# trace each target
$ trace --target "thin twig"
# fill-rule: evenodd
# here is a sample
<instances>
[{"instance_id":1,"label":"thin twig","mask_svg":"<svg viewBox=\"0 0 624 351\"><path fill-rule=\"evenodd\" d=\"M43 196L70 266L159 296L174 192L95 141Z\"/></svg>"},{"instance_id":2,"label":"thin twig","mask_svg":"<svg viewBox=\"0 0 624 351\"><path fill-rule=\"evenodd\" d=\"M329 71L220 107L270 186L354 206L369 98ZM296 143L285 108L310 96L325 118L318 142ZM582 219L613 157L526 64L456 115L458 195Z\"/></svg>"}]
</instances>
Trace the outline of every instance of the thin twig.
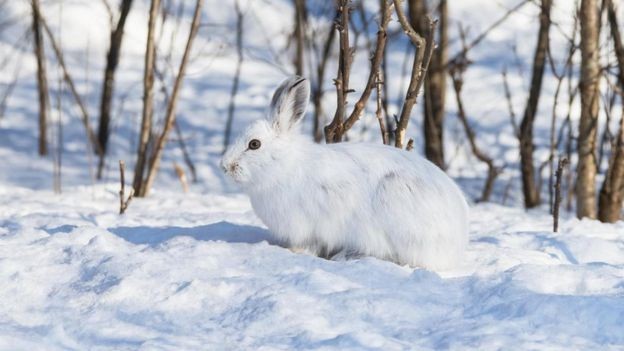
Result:
<instances>
[{"instance_id":1,"label":"thin twig","mask_svg":"<svg viewBox=\"0 0 624 351\"><path fill-rule=\"evenodd\" d=\"M519 128L516 119L516 115L513 106L511 91L509 87L507 76L507 70L505 66L502 71L502 76L505 95L506 100L507 100L509 115L514 134L518 139L520 135Z\"/></svg>"},{"instance_id":2,"label":"thin twig","mask_svg":"<svg viewBox=\"0 0 624 351\"><path fill-rule=\"evenodd\" d=\"M487 165L488 169L488 174L483 188L481 198L477 201L482 202L489 201L493 188L495 180L502 171L502 168L496 167L492 158L485 153L477 146L475 133L469 123L464 107L461 92L463 85L463 76L471 61L465 56L460 59L454 61L453 65L450 66L448 72L451 77L455 94L457 107L458 111L457 115L462 123L472 151L475 157ZM460 25L460 35L463 45L465 45L465 36L462 28ZM467 53L469 51L465 50L463 52Z\"/></svg>"},{"instance_id":3,"label":"thin twig","mask_svg":"<svg viewBox=\"0 0 624 351\"><path fill-rule=\"evenodd\" d=\"M560 205L562 197L561 196L561 185L562 173L564 168L568 163L568 159L564 157L559 160L557 169L556 173L555 192L555 197L553 206L552 210L553 216L553 232L558 232L559 212Z\"/></svg>"},{"instance_id":4,"label":"thin twig","mask_svg":"<svg viewBox=\"0 0 624 351\"><path fill-rule=\"evenodd\" d=\"M468 51L476 46L484 39L485 39L490 32L503 23L504 23L507 18L520 9L526 4L534 0L523 0L515 6L507 11L504 15L492 24L482 32L474 39L463 47L462 51L458 52L456 55L447 61L446 65L451 65L455 61L466 55Z\"/></svg>"},{"instance_id":5,"label":"thin twig","mask_svg":"<svg viewBox=\"0 0 624 351\"><path fill-rule=\"evenodd\" d=\"M39 17L42 26L47 34L58 61L63 71L63 78L69 87L70 91L76 102L82 114L82 121L86 131L88 139L94 147L97 155L102 155L102 149L98 140L90 126L89 117L86 107L76 89L73 79L72 79L65 62L63 53L60 47L56 41L52 32L43 16Z\"/></svg>"},{"instance_id":6,"label":"thin twig","mask_svg":"<svg viewBox=\"0 0 624 351\"><path fill-rule=\"evenodd\" d=\"M378 121L382 138L382 140L385 145L389 145L389 137L386 128L386 123L382 115L383 111L382 95L383 89L380 88L384 83L382 80L380 71L378 71L376 81L376 103L377 101L376 117Z\"/></svg>"},{"instance_id":7,"label":"thin twig","mask_svg":"<svg viewBox=\"0 0 624 351\"><path fill-rule=\"evenodd\" d=\"M120 189L119 193L120 203L120 208L119 213L120 215L124 214L130 203L133 198L134 193L134 189L131 189L129 195L127 199L125 197L125 163L123 160L119 160L120 178Z\"/></svg>"},{"instance_id":8,"label":"thin twig","mask_svg":"<svg viewBox=\"0 0 624 351\"><path fill-rule=\"evenodd\" d=\"M236 26L236 38L237 58L237 62L230 95L230 100L228 108L228 112L224 134L224 140L222 153L225 153L229 145L235 108L236 98L238 91L241 71L244 58L243 53L243 30L244 16L239 4L238 0L234 2L237 19Z\"/></svg>"},{"instance_id":9,"label":"thin twig","mask_svg":"<svg viewBox=\"0 0 624 351\"><path fill-rule=\"evenodd\" d=\"M203 0L197 0L191 27L183 56L179 68L178 72L167 108L165 116L165 125L163 130L156 142L153 153L150 158L150 162L145 184L143 190L142 196L147 196L155 178L161 160L165 145L167 141L167 137L175 121L176 116L175 111L180 90L185 73L188 60L194 39L198 31L201 14L201 9Z\"/></svg>"}]
</instances>

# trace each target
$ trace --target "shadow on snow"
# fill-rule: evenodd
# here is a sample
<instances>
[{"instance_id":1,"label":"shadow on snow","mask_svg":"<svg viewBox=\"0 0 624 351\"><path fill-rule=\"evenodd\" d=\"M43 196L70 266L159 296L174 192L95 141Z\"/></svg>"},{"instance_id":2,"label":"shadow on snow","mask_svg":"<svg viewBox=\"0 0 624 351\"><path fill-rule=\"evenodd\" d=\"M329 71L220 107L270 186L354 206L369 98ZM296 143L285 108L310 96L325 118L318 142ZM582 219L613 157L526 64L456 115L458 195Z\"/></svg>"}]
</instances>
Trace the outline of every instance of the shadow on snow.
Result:
<instances>
[{"instance_id":1,"label":"shadow on snow","mask_svg":"<svg viewBox=\"0 0 624 351\"><path fill-rule=\"evenodd\" d=\"M215 223L194 227L178 227L174 226L160 227L141 226L131 227L122 227L108 228L108 231L134 244L140 244L157 245L175 237L182 236L186 236L191 237L197 240L208 241L221 241L231 243L247 243L252 244L266 241L271 244L277 244L266 229L254 226L236 224L224 221Z\"/></svg>"}]
</instances>

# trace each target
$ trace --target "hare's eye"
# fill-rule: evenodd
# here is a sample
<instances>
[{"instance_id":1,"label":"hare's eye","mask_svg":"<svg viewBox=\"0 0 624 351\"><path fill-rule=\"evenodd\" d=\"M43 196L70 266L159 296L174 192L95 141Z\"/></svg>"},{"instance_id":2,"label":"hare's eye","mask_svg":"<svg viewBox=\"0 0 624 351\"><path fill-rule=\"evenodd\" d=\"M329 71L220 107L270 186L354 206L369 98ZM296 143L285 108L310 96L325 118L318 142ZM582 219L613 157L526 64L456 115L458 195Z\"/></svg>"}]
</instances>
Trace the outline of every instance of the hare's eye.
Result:
<instances>
[{"instance_id":1,"label":"hare's eye","mask_svg":"<svg viewBox=\"0 0 624 351\"><path fill-rule=\"evenodd\" d=\"M248 147L249 149L254 150L259 149L261 145L261 142L257 139L253 139L249 142Z\"/></svg>"}]
</instances>

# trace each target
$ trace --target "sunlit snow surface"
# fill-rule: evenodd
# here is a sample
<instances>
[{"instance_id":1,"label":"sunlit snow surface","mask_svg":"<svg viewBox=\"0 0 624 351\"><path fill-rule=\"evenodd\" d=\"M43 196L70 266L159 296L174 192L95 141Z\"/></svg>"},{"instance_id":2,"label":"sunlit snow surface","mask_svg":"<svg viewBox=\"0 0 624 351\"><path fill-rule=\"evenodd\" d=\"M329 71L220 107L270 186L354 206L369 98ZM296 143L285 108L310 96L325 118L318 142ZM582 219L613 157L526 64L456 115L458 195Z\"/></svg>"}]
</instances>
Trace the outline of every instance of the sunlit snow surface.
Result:
<instances>
[{"instance_id":1,"label":"sunlit snow surface","mask_svg":"<svg viewBox=\"0 0 624 351\"><path fill-rule=\"evenodd\" d=\"M0 190L0 349L85 349L95 347L115 349L282 349L305 348L348 349L543 349L616 349L624 344L624 227L566 218L558 235L549 232L550 218L542 213L532 214L491 204L473 207L470 248L462 270L437 274L369 258L349 261L330 261L295 253L270 243L269 235L255 217L243 196L186 195L160 192L146 200L135 200L128 214L120 218L116 212L116 188L106 187L68 189L63 198L44 191L33 191L2 186Z\"/></svg>"},{"instance_id":2,"label":"sunlit snow surface","mask_svg":"<svg viewBox=\"0 0 624 351\"><path fill-rule=\"evenodd\" d=\"M464 88L466 109L479 137L478 143L506 168L497 184L491 201L508 205L484 204L472 206L469 253L456 271L435 273L369 258L347 261L330 261L295 253L271 243L270 235L252 211L247 198L221 175L218 164L234 62L234 11L222 1L207 0L204 21L212 25L201 28L178 106L180 125L200 178L185 195L173 170L173 163L184 164L174 137L169 144L152 194L146 199L134 199L124 217L118 215L118 158L127 162L127 182L131 180L139 121L147 2L137 2L130 15L117 80L117 105L104 180L92 185L90 169L96 163L84 141L84 130L69 96L63 102L63 195L52 194L52 157L37 157L37 110L33 53L28 45L1 73L2 92L9 84L17 65L21 76L0 123L0 350L254 350L258 349L401 350L425 349L488 350L624 350L624 222L612 225L577 219L563 210L560 234L551 233L551 219L544 207L528 212L520 209L517 144L511 129L499 71L507 64L517 112L521 111L526 98L527 74L534 44L537 7L529 4L497 29L470 54L475 63L468 71ZM290 68L289 53L280 51L292 26L290 0L253 1L246 13L246 50L234 128L236 133L264 112L272 91ZM108 40L106 11L101 1L65 1L61 12L57 2L45 2L47 19L58 34L59 17L63 16L62 43L74 77L96 123L100 78ZM486 169L471 156L454 113L454 95L448 94L447 149L449 171L472 200L478 196ZM460 19L472 38L518 1L450 1L452 31ZM554 85L552 79L545 81L536 128L536 162L544 160ZM4 13L22 19L24 27L3 32L0 48L3 57L28 25L28 3L14 1ZM350 138L380 142L372 107L367 111ZM58 73L48 49L53 108L50 131L51 151L55 148L57 117L54 105ZM368 67L367 55L357 52L351 86L362 89ZM389 65L393 77L401 71L405 44L390 44ZM556 1L553 15L564 32L569 26L569 5ZM561 61L566 42L555 28L551 31L556 59ZM409 134L420 146L420 108L418 104ZM396 111L400 82L389 80L391 111ZM326 111L335 104L331 79L327 79ZM187 5L180 38L185 36L192 9ZM281 62L273 62L272 49L282 55ZM177 39L178 54L185 43ZM518 58L510 50L516 42ZM312 128L309 115L304 129Z\"/></svg>"}]
</instances>

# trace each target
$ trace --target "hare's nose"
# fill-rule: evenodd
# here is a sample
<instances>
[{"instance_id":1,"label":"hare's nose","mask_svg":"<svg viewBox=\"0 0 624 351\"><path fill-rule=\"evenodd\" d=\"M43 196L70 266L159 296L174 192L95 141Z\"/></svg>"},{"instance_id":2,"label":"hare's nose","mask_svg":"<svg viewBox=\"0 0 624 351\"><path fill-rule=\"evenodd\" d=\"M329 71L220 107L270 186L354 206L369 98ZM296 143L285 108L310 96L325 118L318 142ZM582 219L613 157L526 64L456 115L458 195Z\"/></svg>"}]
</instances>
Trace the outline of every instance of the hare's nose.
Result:
<instances>
[{"instance_id":1,"label":"hare's nose","mask_svg":"<svg viewBox=\"0 0 624 351\"><path fill-rule=\"evenodd\" d=\"M238 166L235 162L229 163L227 163L223 161L220 162L220 168L224 171L222 172L228 173L228 172L230 173L235 172L235 171Z\"/></svg>"}]
</instances>

